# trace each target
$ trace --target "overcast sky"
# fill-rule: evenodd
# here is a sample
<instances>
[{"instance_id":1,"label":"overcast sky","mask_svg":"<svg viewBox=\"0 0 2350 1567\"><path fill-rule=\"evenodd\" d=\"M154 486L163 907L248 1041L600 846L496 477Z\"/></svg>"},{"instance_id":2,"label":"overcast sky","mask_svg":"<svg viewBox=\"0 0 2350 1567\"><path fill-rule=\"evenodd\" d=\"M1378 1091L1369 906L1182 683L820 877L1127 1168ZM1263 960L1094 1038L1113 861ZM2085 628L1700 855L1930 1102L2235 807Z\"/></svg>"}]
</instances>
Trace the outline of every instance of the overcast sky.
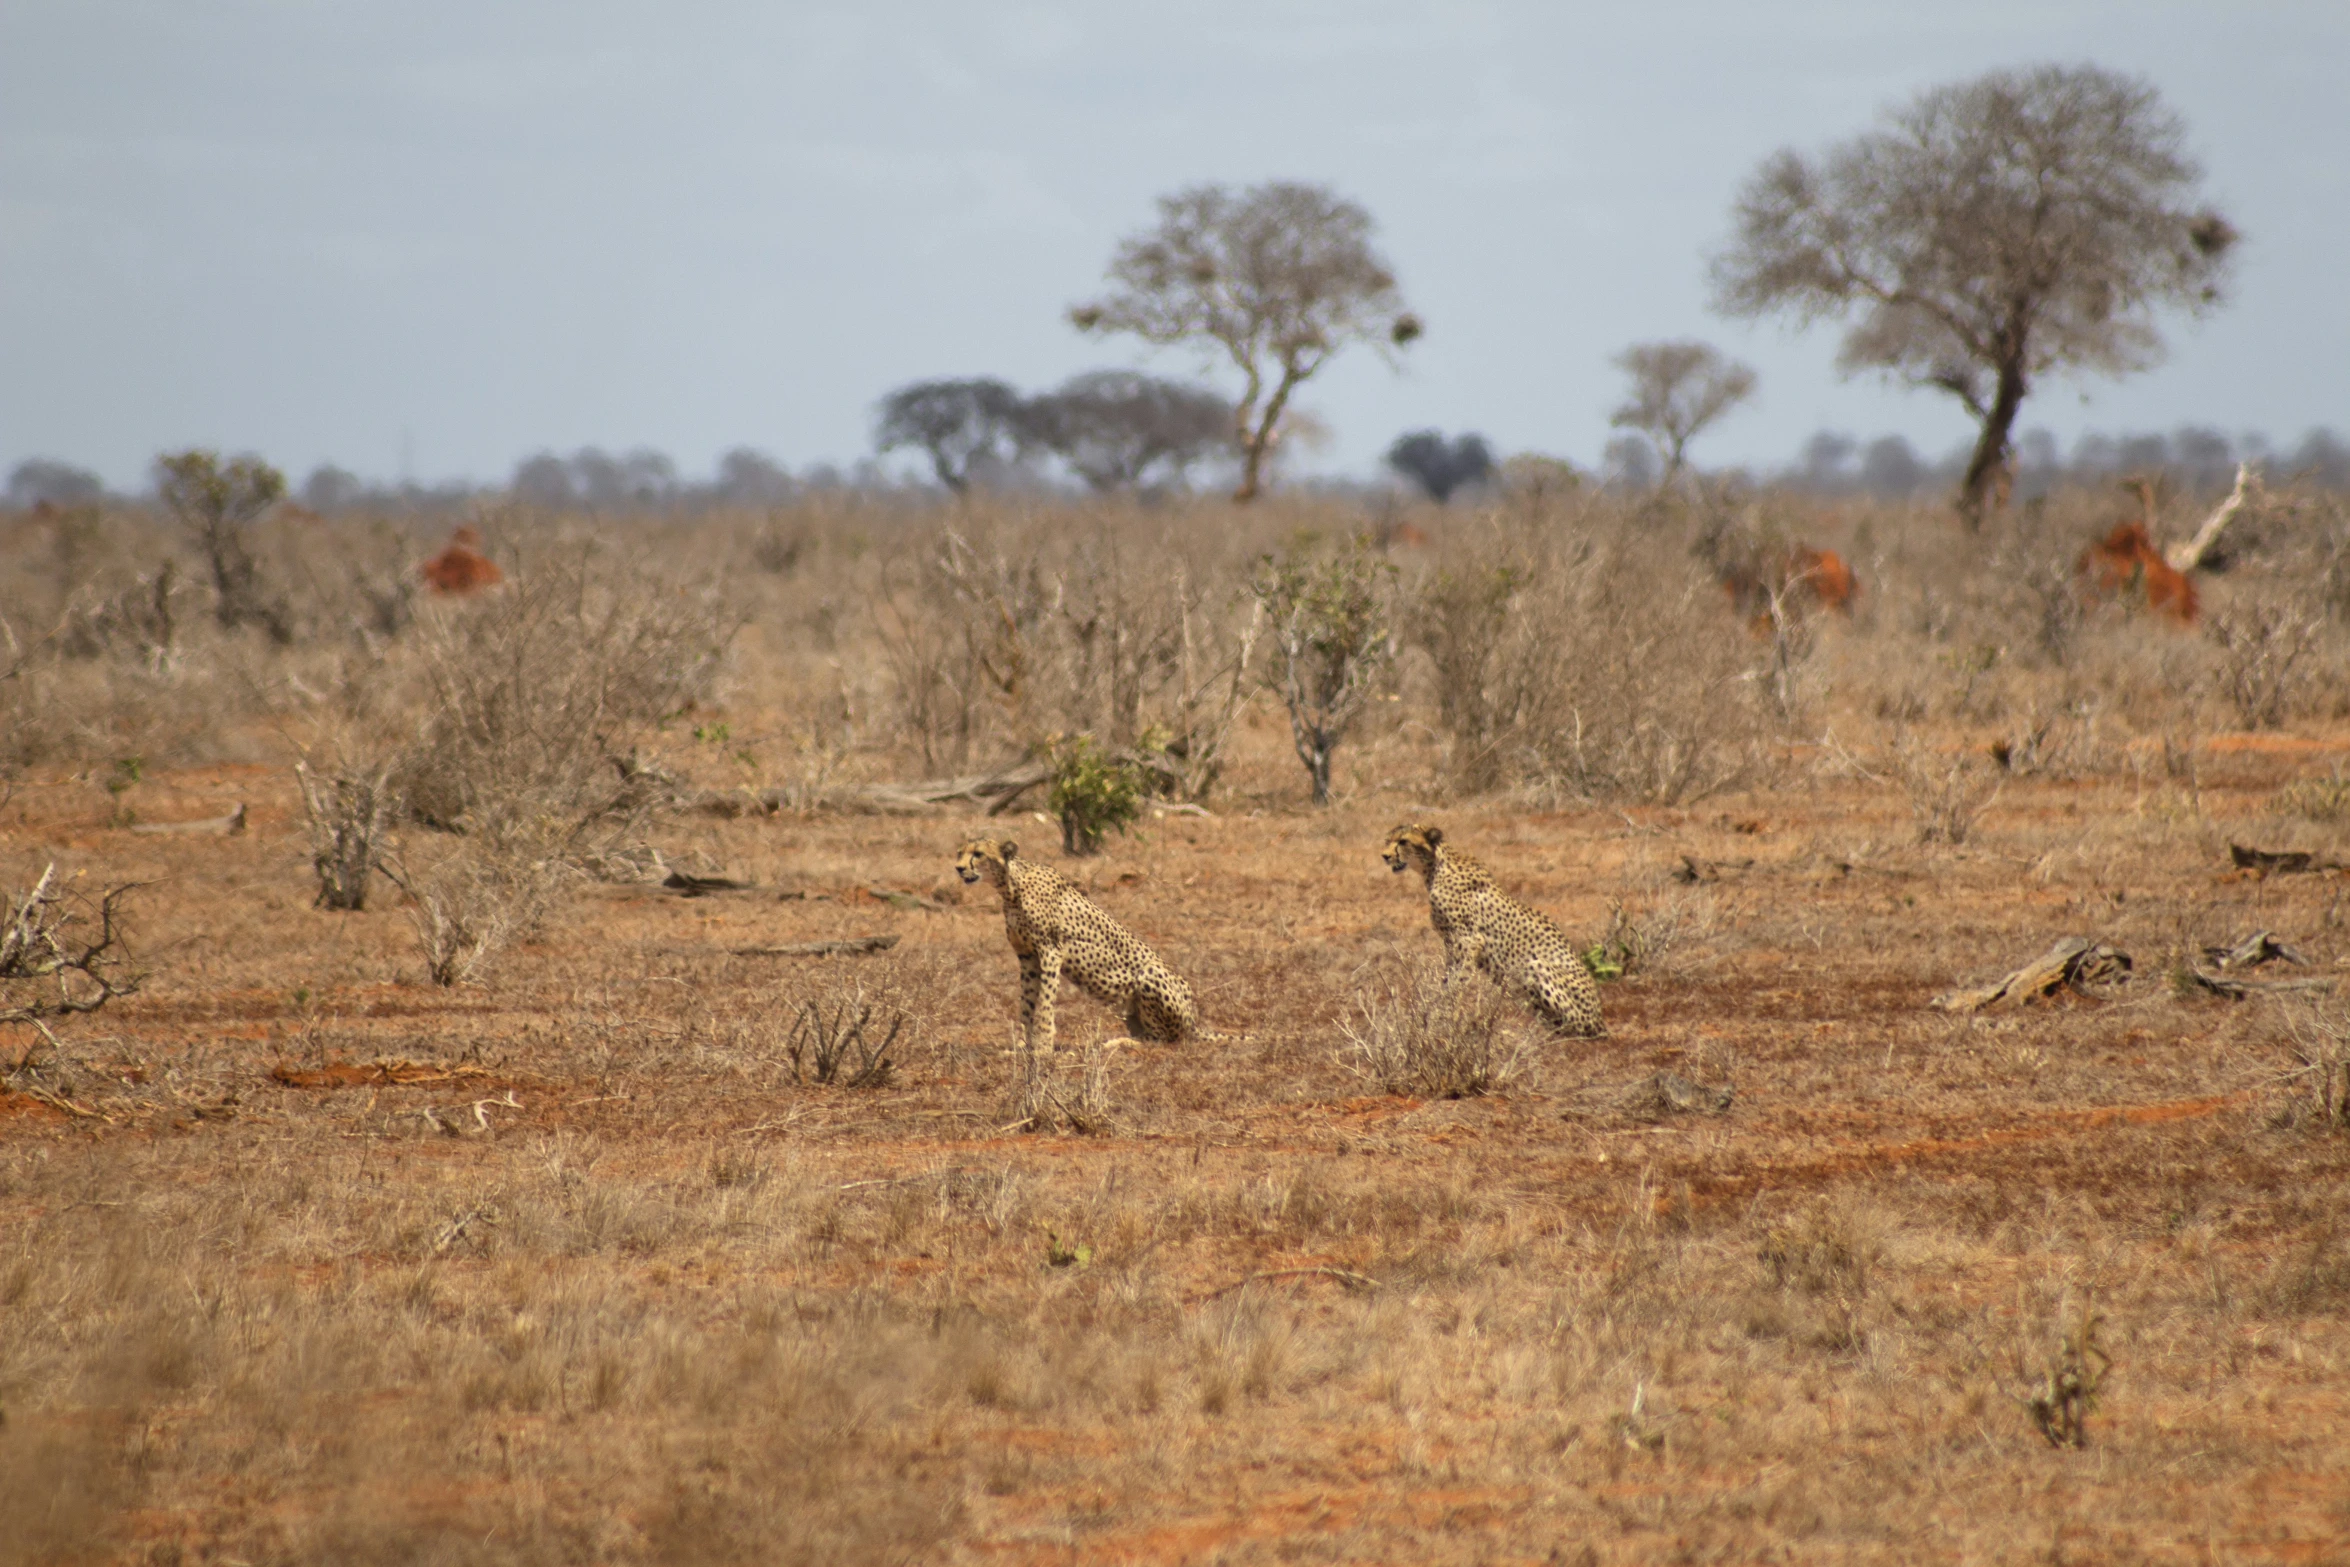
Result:
<instances>
[{"instance_id":1,"label":"overcast sky","mask_svg":"<svg viewBox=\"0 0 2350 1567\"><path fill-rule=\"evenodd\" d=\"M1833 374L1834 333L1724 322L1706 311L1705 255L1724 238L1735 187L1774 148L1820 149L1923 87L2011 64L2086 61L2145 75L2186 120L2213 199L2246 231L2230 307L2171 330L2168 362L2143 377L2042 387L2021 422L2073 434L2207 425L2292 439L2314 423L2350 429L2350 4L2342 0L1650 0L1643 4L1222 0L1132 6L562 0L5 0L0 5L0 466L51 455L136 487L156 451L196 444L259 452L297 476L328 460L370 477L501 479L532 451L654 446L695 475L736 444L762 448L793 467L866 455L874 399L910 379L988 373L1034 388L1103 364L1189 374L1206 362L1077 336L1062 319L1160 194L1196 181L1321 180L1363 203L1427 333L1397 372L1363 351L1340 356L1302 397L1336 436L1313 466L1364 473L1403 429L1481 430L1500 448L1596 459L1621 382L1608 357L1634 340L1703 335L1761 369L1761 400L1697 444L1700 462L1783 463L1815 429L1901 433L1938 455L1969 429L1949 399Z\"/></svg>"}]
</instances>

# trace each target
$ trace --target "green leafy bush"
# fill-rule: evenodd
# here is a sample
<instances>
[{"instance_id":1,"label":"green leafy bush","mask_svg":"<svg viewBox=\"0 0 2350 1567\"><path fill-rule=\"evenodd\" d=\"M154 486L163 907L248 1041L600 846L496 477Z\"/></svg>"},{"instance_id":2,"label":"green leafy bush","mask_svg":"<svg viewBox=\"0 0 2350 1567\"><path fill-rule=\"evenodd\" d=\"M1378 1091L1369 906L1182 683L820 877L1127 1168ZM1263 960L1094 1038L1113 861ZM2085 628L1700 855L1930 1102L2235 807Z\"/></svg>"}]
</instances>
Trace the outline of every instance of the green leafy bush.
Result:
<instances>
[{"instance_id":1,"label":"green leafy bush","mask_svg":"<svg viewBox=\"0 0 2350 1567\"><path fill-rule=\"evenodd\" d=\"M1130 760L1102 749L1089 734L1052 742L1047 753L1053 770L1047 804L1061 824L1064 851L1073 856L1097 854L1104 836L1114 829L1122 834L1139 815L1147 790L1145 771Z\"/></svg>"}]
</instances>

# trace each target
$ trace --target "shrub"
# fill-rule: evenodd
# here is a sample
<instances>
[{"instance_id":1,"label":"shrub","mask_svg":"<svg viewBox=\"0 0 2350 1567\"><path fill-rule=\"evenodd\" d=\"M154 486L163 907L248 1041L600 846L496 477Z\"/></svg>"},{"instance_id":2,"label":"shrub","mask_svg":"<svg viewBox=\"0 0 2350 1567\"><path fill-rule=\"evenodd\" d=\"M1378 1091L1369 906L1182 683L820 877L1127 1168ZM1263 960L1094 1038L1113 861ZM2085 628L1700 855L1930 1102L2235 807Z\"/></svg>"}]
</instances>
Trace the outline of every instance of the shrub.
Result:
<instances>
[{"instance_id":1,"label":"shrub","mask_svg":"<svg viewBox=\"0 0 2350 1567\"><path fill-rule=\"evenodd\" d=\"M390 781L396 762L341 766L324 778L312 770L306 760L295 766L319 888L315 906L332 910L362 911L373 873L380 867L390 829L400 810L400 799Z\"/></svg>"},{"instance_id":2,"label":"shrub","mask_svg":"<svg viewBox=\"0 0 2350 1567\"><path fill-rule=\"evenodd\" d=\"M2084 1311L2074 1322L2059 1328L2054 1342L2042 1353L2036 1366L2018 1365L2026 1387L2017 1397L2037 1430L2052 1447L2084 1448L2088 1442L2088 1419L2095 1410L2112 1362L2098 1340L2102 1319L2093 1311Z\"/></svg>"},{"instance_id":3,"label":"shrub","mask_svg":"<svg viewBox=\"0 0 2350 1567\"><path fill-rule=\"evenodd\" d=\"M287 493L283 475L256 457L242 455L223 464L212 451L190 450L157 459L158 495L208 564L215 589L215 617L224 629L235 630L250 623L261 626L275 643L286 646L296 638L293 614L286 595L266 582L250 538L252 524Z\"/></svg>"},{"instance_id":4,"label":"shrub","mask_svg":"<svg viewBox=\"0 0 2350 1567\"><path fill-rule=\"evenodd\" d=\"M134 889L130 886L110 887L93 905L59 887L52 862L22 896L0 898L0 1023L29 1023L38 1027L43 1019L96 1011L114 997L135 993L141 977L123 968L127 959L120 924L122 900ZM89 939L69 934L69 928L95 918L98 928Z\"/></svg>"},{"instance_id":5,"label":"shrub","mask_svg":"<svg viewBox=\"0 0 2350 1567\"><path fill-rule=\"evenodd\" d=\"M1153 729L1165 731L1181 791L1194 798L1213 786L1226 740L1246 698L1256 627L1232 624L1242 600L1194 528L1178 547L1163 516L1144 529L1112 508L1087 511L1074 527L1026 523L982 530L966 515L906 564L887 566L874 613L904 735L928 771L961 767L995 749L1031 750L1052 734L1091 732L1113 747L1128 746Z\"/></svg>"},{"instance_id":6,"label":"shrub","mask_svg":"<svg viewBox=\"0 0 2350 1567\"><path fill-rule=\"evenodd\" d=\"M552 841L518 831L469 834L424 867L413 867L398 857L385 859L380 866L410 897L405 909L416 931L430 980L445 988L475 978L492 957L538 928L552 908L567 871Z\"/></svg>"},{"instance_id":7,"label":"shrub","mask_svg":"<svg viewBox=\"0 0 2350 1567\"><path fill-rule=\"evenodd\" d=\"M1554 518L1535 536L1488 535L1482 551L1449 564L1420 585L1409 621L1438 681L1435 720L1447 736L1455 779L1470 787L1516 784L1542 795L1672 804L1695 799L1753 778L1762 764L1773 715L1757 697L1770 652L1745 636L1707 576L1657 538L1628 532L1583 531Z\"/></svg>"},{"instance_id":8,"label":"shrub","mask_svg":"<svg viewBox=\"0 0 2350 1567\"><path fill-rule=\"evenodd\" d=\"M1456 783L1464 789L1482 792L1506 781L1506 749L1518 718L1521 692L1499 674L1510 653L1510 622L1528 574L1515 564L1476 563L1437 569L1417 587L1405 617L1408 640L1428 653L1434 671L1436 723L1448 742L1448 765Z\"/></svg>"},{"instance_id":9,"label":"shrub","mask_svg":"<svg viewBox=\"0 0 2350 1567\"><path fill-rule=\"evenodd\" d=\"M2324 616L2289 602L2253 602L2209 617L2207 634L2220 655L2213 676L2214 688L2247 730L2274 728L2296 713L2317 672L2315 657L2324 628Z\"/></svg>"},{"instance_id":10,"label":"shrub","mask_svg":"<svg viewBox=\"0 0 2350 1567\"><path fill-rule=\"evenodd\" d=\"M2301 780L2280 791L2271 802L2270 808L2278 812L2298 815L2315 822L2331 824L2350 824L2350 780L2338 763L2327 777Z\"/></svg>"},{"instance_id":11,"label":"shrub","mask_svg":"<svg viewBox=\"0 0 2350 1567\"><path fill-rule=\"evenodd\" d=\"M545 561L492 597L443 605L419 623L417 642L429 716L389 781L416 819L441 828L498 837L538 837L551 822L559 855L578 854L631 829L660 798L661 776L643 763L637 745L666 718L706 695L743 620L715 590L651 584L585 555L569 562Z\"/></svg>"},{"instance_id":12,"label":"shrub","mask_svg":"<svg viewBox=\"0 0 2350 1567\"><path fill-rule=\"evenodd\" d=\"M1342 1065L1387 1093L1451 1099L1474 1097L1502 1088L1519 1075L1525 1064L1521 1048L1503 1032L1502 1000L1497 990L1472 974L1450 977L1431 964L1417 968L1359 1005L1360 1019L1341 1026L1348 1043L1341 1053Z\"/></svg>"},{"instance_id":13,"label":"shrub","mask_svg":"<svg viewBox=\"0 0 2350 1567\"><path fill-rule=\"evenodd\" d=\"M891 1082L895 1068L890 1054L910 1020L905 1012L892 1008L886 1011L886 1029L875 1017L875 1002L859 987L835 986L821 994L801 1000L784 1048L795 1080L855 1088L880 1088Z\"/></svg>"},{"instance_id":14,"label":"shrub","mask_svg":"<svg viewBox=\"0 0 2350 1567\"><path fill-rule=\"evenodd\" d=\"M1979 818L1996 799L2002 784L1988 763L1968 752L1945 756L1932 752L1904 735L1896 741L1891 758L1896 782L1908 799L1920 843L1965 844Z\"/></svg>"},{"instance_id":15,"label":"shrub","mask_svg":"<svg viewBox=\"0 0 2350 1567\"><path fill-rule=\"evenodd\" d=\"M1097 853L1107 831L1123 832L1139 815L1147 789L1146 775L1133 761L1106 753L1088 734L1053 743L1047 755L1053 769L1047 805L1061 824L1064 851L1075 857Z\"/></svg>"},{"instance_id":16,"label":"shrub","mask_svg":"<svg viewBox=\"0 0 2350 1567\"><path fill-rule=\"evenodd\" d=\"M1331 553L1318 553L1301 546L1280 557L1265 555L1250 586L1271 627L1276 667L1270 678L1288 711L1295 750L1308 771L1314 804L1329 804L1332 757L1371 698L1395 654L1392 603L1395 568L1357 539Z\"/></svg>"},{"instance_id":17,"label":"shrub","mask_svg":"<svg viewBox=\"0 0 2350 1567\"><path fill-rule=\"evenodd\" d=\"M2286 1013L2286 1031L2293 1062L2281 1076L2289 1094L2279 1120L2283 1124L2336 1135L2350 1133L2350 1013L2336 1007L2308 1006Z\"/></svg>"}]
</instances>

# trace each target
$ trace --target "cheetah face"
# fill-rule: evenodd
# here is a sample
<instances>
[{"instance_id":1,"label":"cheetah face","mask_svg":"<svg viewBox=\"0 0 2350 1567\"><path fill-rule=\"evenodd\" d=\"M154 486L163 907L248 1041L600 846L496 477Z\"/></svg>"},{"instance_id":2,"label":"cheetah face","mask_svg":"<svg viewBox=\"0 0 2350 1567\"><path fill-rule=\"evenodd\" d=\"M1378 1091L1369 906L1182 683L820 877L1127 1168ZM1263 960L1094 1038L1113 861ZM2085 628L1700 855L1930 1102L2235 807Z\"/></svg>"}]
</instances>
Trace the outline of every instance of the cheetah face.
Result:
<instances>
[{"instance_id":1,"label":"cheetah face","mask_svg":"<svg viewBox=\"0 0 2350 1567\"><path fill-rule=\"evenodd\" d=\"M1408 824L1395 829L1388 835L1382 853L1392 872L1400 873L1416 865L1424 869L1434 863L1436 846L1442 842L1442 833L1437 827L1415 824Z\"/></svg>"},{"instance_id":2,"label":"cheetah face","mask_svg":"<svg viewBox=\"0 0 2350 1567\"><path fill-rule=\"evenodd\" d=\"M1016 843L1011 840L972 839L963 844L955 860L955 868L963 883L972 884L985 878L1000 887L1005 881L1005 865L1018 854Z\"/></svg>"}]
</instances>

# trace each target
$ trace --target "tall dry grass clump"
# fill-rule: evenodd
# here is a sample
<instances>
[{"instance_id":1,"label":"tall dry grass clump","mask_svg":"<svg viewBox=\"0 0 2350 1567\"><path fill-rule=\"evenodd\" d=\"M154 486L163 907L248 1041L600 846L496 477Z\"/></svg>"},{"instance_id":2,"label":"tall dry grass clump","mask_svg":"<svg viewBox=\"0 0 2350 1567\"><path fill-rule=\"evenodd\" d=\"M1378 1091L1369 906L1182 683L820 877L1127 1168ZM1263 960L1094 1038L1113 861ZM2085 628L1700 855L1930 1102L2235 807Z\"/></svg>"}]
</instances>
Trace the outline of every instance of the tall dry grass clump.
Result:
<instances>
[{"instance_id":1,"label":"tall dry grass clump","mask_svg":"<svg viewBox=\"0 0 2350 1567\"><path fill-rule=\"evenodd\" d=\"M1504 1002L1497 988L1472 973L1453 977L1433 963L1420 965L1371 992L1341 1029L1346 1043L1339 1056L1343 1067L1387 1093L1442 1099L1471 1098L1505 1088L1523 1074L1527 1064L1523 1044L1506 1030Z\"/></svg>"},{"instance_id":2,"label":"tall dry grass clump","mask_svg":"<svg viewBox=\"0 0 2350 1567\"><path fill-rule=\"evenodd\" d=\"M1245 594L1246 533L1225 507L1174 506L1150 512L1103 504L1038 513L980 503L915 532L882 568L871 598L872 625L889 678L900 738L922 768L933 774L1030 754L1052 736L1089 733L1116 750L1149 740L1171 765L1179 792L1192 799L1211 789L1224 768L1228 740L1247 696L1258 634Z\"/></svg>"},{"instance_id":3,"label":"tall dry grass clump","mask_svg":"<svg viewBox=\"0 0 2350 1567\"><path fill-rule=\"evenodd\" d=\"M1407 626L1433 685L1433 714L1454 783L1469 790L1516 786L1539 798L1683 803L1753 779L1765 765L1777 725L1761 691L1770 649L1739 626L1707 572L1679 540L1638 530L1634 515L1599 499L1533 521L1498 513L1454 543L1414 584Z\"/></svg>"}]
</instances>

